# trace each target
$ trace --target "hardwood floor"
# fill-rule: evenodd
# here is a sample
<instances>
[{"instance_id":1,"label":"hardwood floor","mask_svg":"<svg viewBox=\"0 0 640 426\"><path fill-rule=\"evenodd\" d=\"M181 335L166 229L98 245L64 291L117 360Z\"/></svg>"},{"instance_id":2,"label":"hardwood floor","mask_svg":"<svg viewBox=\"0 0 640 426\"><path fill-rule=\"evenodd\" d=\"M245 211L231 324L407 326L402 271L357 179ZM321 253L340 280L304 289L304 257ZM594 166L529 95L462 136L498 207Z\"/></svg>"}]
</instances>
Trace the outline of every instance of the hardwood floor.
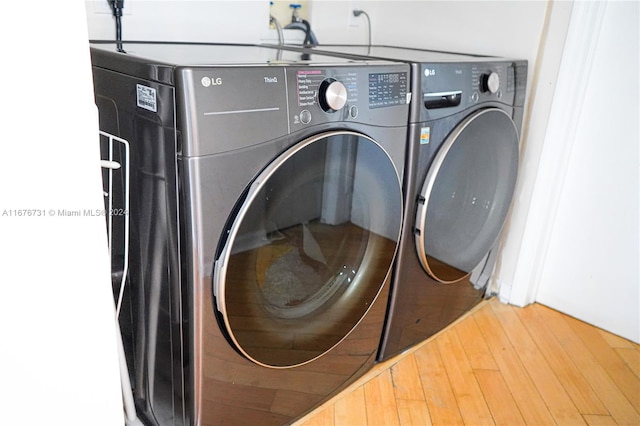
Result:
<instances>
[{"instance_id":1,"label":"hardwood floor","mask_svg":"<svg viewBox=\"0 0 640 426\"><path fill-rule=\"evenodd\" d=\"M340 394L297 422L296 426L433 425L574 425L640 425L640 346L538 304L522 308L505 305L494 299L483 303L448 328L404 354L376 366L371 372Z\"/></svg>"}]
</instances>

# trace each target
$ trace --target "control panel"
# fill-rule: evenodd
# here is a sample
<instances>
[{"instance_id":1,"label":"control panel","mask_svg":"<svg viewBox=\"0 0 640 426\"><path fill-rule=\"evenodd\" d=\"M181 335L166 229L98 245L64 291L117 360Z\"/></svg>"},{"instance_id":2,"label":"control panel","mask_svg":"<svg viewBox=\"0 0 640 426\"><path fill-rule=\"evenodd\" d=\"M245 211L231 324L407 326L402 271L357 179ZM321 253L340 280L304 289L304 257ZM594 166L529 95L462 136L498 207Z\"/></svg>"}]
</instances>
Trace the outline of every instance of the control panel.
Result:
<instances>
[{"instance_id":1,"label":"control panel","mask_svg":"<svg viewBox=\"0 0 640 426\"><path fill-rule=\"evenodd\" d=\"M183 156L197 156L228 151L252 145L260 141L271 140L311 126L335 123L358 123L393 127L407 125L409 110L409 66L404 64L368 65L358 66L315 67L311 65L236 67L198 67L181 69L178 75L178 86L182 88L179 102L190 107L184 109L183 122L191 124L184 126L185 140L194 141L183 147Z\"/></svg>"},{"instance_id":2,"label":"control panel","mask_svg":"<svg viewBox=\"0 0 640 426\"><path fill-rule=\"evenodd\" d=\"M409 77L408 65L392 66L344 67L331 69L317 68L286 69L289 77L290 121L293 130L309 125L341 121L347 121L385 124L397 126L406 123L408 106L410 98L408 81ZM386 108L390 107L402 107L394 113Z\"/></svg>"},{"instance_id":3,"label":"control panel","mask_svg":"<svg viewBox=\"0 0 640 426\"><path fill-rule=\"evenodd\" d=\"M503 97L509 98L509 94L513 94L514 89L511 83L513 82L513 67L502 64L474 64L471 68L471 75L473 90L471 99L474 103L483 100L490 100L505 101L510 104L510 99L503 99Z\"/></svg>"},{"instance_id":4,"label":"control panel","mask_svg":"<svg viewBox=\"0 0 640 426\"><path fill-rule=\"evenodd\" d=\"M472 63L449 63L423 64L421 70L421 81L422 97L421 120L436 118L448 115L482 102L497 102L512 105L517 104L519 98L524 96L524 92L520 95L518 91L522 92L526 84L526 76L516 72L519 64L511 62L476 62ZM516 73L518 78L516 82Z\"/></svg>"}]
</instances>

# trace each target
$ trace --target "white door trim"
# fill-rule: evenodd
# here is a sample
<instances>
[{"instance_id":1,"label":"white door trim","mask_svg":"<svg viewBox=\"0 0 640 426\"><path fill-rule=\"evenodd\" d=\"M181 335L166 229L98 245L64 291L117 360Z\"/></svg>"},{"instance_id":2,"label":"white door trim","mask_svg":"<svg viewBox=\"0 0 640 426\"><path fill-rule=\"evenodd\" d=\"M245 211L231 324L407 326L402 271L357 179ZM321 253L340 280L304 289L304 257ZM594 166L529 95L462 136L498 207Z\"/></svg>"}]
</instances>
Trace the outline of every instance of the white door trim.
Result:
<instances>
[{"instance_id":1,"label":"white door trim","mask_svg":"<svg viewBox=\"0 0 640 426\"><path fill-rule=\"evenodd\" d=\"M512 285L509 289L509 294L500 293L501 300L519 306L524 306L535 301L541 274L548 249L553 225L561 196L566 173L584 100L584 92L589 80L594 55L606 7L606 1L576 1L571 12L571 18L563 53L543 147L523 236Z\"/></svg>"}]
</instances>

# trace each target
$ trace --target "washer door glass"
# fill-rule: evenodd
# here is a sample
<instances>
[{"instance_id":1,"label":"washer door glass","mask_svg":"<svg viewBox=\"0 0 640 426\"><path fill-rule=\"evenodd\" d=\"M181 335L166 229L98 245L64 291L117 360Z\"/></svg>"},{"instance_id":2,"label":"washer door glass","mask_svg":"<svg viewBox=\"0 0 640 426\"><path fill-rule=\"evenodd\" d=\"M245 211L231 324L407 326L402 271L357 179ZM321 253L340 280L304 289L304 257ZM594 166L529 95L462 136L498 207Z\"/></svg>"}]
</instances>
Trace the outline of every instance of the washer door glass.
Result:
<instances>
[{"instance_id":1,"label":"washer door glass","mask_svg":"<svg viewBox=\"0 0 640 426\"><path fill-rule=\"evenodd\" d=\"M501 110L493 108L478 111L461 122L447 138L434 159L423 185L416 213L415 240L418 256L424 268L433 278L443 283L455 282L467 276L485 257L494 245L504 224L514 191L517 175L519 150L517 129L511 118Z\"/></svg>"},{"instance_id":2,"label":"washer door glass","mask_svg":"<svg viewBox=\"0 0 640 426\"><path fill-rule=\"evenodd\" d=\"M398 172L384 149L372 139L353 132L342 131L322 134L299 143L285 152L267 166L248 188L228 223L226 235L215 264L214 286L217 308L228 335L238 351L257 364L279 368L304 364L329 351L350 333L368 311L384 284L395 256L402 220L402 195Z\"/></svg>"}]
</instances>

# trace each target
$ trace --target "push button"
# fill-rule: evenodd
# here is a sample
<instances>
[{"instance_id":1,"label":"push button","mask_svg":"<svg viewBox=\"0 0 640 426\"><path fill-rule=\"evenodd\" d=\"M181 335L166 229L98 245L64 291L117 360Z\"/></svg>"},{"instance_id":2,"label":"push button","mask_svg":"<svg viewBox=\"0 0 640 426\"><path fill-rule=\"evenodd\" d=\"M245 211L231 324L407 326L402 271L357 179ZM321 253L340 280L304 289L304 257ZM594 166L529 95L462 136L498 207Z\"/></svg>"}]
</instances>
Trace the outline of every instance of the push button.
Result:
<instances>
[{"instance_id":1,"label":"push button","mask_svg":"<svg viewBox=\"0 0 640 426\"><path fill-rule=\"evenodd\" d=\"M304 124L308 124L310 123L312 118L311 113L307 110L303 110L300 114L300 121Z\"/></svg>"}]
</instances>

